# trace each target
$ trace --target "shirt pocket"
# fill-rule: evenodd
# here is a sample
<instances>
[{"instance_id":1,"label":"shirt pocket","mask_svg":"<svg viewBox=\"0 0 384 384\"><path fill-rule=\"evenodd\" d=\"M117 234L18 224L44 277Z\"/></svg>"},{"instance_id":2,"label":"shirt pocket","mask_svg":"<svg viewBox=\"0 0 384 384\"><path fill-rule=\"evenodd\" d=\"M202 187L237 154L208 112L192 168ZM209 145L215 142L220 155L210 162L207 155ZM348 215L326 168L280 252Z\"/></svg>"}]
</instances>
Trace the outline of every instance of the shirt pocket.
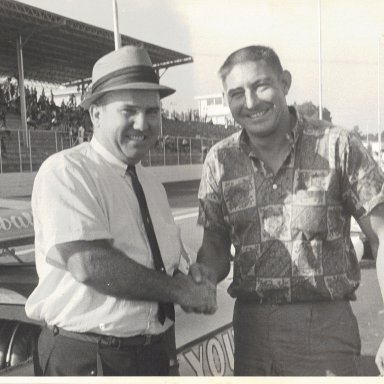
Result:
<instances>
[{"instance_id":1,"label":"shirt pocket","mask_svg":"<svg viewBox=\"0 0 384 384\"><path fill-rule=\"evenodd\" d=\"M326 239L328 231L328 221L327 216L328 208L326 202L326 191L322 190L298 190L294 198L292 206L292 215L291 228L293 239L298 240Z\"/></svg>"}]
</instances>

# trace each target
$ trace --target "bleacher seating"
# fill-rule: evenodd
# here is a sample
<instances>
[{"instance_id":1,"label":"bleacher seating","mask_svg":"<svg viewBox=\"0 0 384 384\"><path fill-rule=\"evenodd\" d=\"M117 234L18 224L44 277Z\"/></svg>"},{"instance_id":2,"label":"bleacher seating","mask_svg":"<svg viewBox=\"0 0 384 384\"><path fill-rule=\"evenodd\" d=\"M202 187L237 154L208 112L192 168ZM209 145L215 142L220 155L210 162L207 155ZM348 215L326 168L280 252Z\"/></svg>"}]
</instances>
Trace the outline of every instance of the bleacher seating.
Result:
<instances>
[{"instance_id":1,"label":"bleacher seating","mask_svg":"<svg viewBox=\"0 0 384 384\"><path fill-rule=\"evenodd\" d=\"M239 129L233 126L228 126L227 128L223 125L216 125L208 123L199 122L191 121L182 121L174 120L163 118L162 122L163 128L163 134L171 136L194 137L201 137L211 139L221 139L237 131Z\"/></svg>"},{"instance_id":2,"label":"bleacher seating","mask_svg":"<svg viewBox=\"0 0 384 384\"><path fill-rule=\"evenodd\" d=\"M202 163L207 151L214 143L236 131L234 127L227 128L223 126L191 121L187 122L167 119L163 118L162 123L163 136L159 138L155 148L150 151L147 157L143 160L143 164L147 166L197 164ZM37 171L43 161L53 153L72 146L74 140L67 131L59 130L42 130L36 129L28 131L27 139L24 131L18 130L21 126L20 117L11 114L7 116L7 131L0 131L7 151L0 160L0 172L26 172ZM27 144L30 139L30 145Z\"/></svg>"}]
</instances>

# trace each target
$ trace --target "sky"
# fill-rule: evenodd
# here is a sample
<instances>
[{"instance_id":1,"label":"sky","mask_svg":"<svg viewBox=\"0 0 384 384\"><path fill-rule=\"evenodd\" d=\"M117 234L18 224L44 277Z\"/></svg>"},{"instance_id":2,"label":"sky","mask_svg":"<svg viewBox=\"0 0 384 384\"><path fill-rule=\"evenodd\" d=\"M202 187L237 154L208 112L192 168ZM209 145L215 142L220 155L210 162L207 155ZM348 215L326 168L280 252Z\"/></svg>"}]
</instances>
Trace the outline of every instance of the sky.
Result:
<instances>
[{"instance_id":1,"label":"sky","mask_svg":"<svg viewBox=\"0 0 384 384\"><path fill-rule=\"evenodd\" d=\"M175 88L178 92L162 101L166 109L184 111L191 108L197 109L197 102L194 97L222 92L222 86L217 74L219 68L229 54L242 47L258 44L271 46L280 57L283 67L291 72L293 79L288 98L289 104L311 101L319 105L319 1L321 5L322 94L323 106L330 110L334 123L350 129L357 125L361 132L377 133L379 109L382 130L384 125L384 39L384 0L118 0L120 33L193 56L194 63L169 68L161 77L161 83ZM112 0L20 0L25 3L74 19L113 31Z\"/></svg>"}]
</instances>

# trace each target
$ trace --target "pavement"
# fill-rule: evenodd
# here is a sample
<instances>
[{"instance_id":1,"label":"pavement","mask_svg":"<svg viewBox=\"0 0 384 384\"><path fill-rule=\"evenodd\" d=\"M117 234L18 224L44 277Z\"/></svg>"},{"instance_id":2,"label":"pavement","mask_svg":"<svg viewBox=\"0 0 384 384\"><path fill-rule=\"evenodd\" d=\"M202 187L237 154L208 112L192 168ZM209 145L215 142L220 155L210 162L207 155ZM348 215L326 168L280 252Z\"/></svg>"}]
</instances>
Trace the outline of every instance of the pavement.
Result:
<instances>
[{"instance_id":1,"label":"pavement","mask_svg":"<svg viewBox=\"0 0 384 384\"><path fill-rule=\"evenodd\" d=\"M384 337L384 308L377 277L375 265L373 261L363 261L361 264L361 283L356 293L358 299L351 303L353 311L357 318L359 326L362 344L360 363L360 371L362 376L377 376L379 373L374 362L375 355L380 344Z\"/></svg>"},{"instance_id":2,"label":"pavement","mask_svg":"<svg viewBox=\"0 0 384 384\"><path fill-rule=\"evenodd\" d=\"M21 210L30 208L30 197L28 197L24 199L10 199L0 198L0 214L10 209L19 209Z\"/></svg>"}]
</instances>

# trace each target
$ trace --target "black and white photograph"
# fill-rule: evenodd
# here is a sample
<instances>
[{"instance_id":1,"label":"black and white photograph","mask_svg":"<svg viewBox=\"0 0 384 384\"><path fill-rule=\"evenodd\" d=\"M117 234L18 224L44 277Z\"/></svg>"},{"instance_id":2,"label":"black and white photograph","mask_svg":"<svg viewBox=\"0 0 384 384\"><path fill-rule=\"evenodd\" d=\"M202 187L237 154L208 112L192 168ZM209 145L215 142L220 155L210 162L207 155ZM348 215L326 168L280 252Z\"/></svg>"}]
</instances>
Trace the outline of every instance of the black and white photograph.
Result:
<instances>
[{"instance_id":1,"label":"black and white photograph","mask_svg":"<svg viewBox=\"0 0 384 384\"><path fill-rule=\"evenodd\" d=\"M102 382L130 383L139 382L179 383L185 378L211 382L262 382L265 377L287 382L317 379L354 382L380 379L384 374L384 6L383 0L0 0L0 383L96 382L91 376L115 376Z\"/></svg>"}]
</instances>

